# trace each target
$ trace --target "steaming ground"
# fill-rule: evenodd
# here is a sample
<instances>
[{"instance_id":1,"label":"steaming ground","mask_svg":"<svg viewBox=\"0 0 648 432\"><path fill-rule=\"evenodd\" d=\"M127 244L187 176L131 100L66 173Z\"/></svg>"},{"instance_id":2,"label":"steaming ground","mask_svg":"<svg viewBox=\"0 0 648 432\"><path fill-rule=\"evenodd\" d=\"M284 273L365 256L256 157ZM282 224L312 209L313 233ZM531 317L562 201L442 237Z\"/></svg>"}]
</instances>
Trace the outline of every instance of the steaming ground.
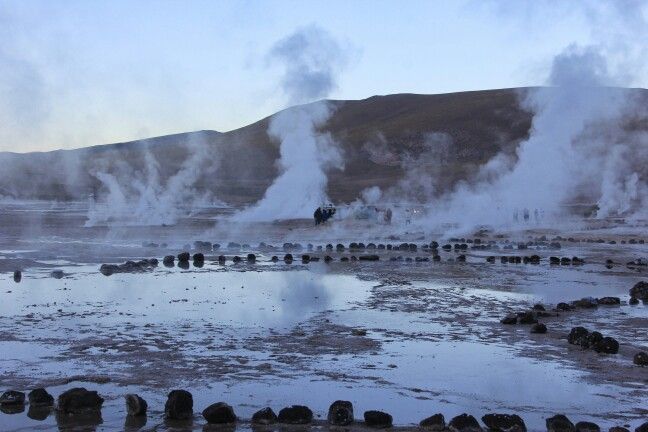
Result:
<instances>
[{"instance_id":1,"label":"steaming ground","mask_svg":"<svg viewBox=\"0 0 648 432\"><path fill-rule=\"evenodd\" d=\"M341 221L316 229L309 220L243 225L215 220L230 209L204 209L174 226L84 227L86 206L19 203L4 207L0 219L0 343L1 389L29 390L43 385L55 396L68 388L82 386L98 390L105 399L101 430L122 430L125 426L124 393L137 392L150 403L146 429L164 430L172 427L162 421L165 396L173 388L185 388L193 392L195 415L192 428L200 430L205 422L198 412L215 401L226 400L244 421L263 406L279 408L296 403L310 406L318 418L325 418L329 403L340 398L353 401L357 418L367 409L381 409L394 415L394 424L405 427L439 411L448 419L465 411L479 418L490 411L519 413L531 431L544 429L544 419L556 413L566 413L574 421L594 421L604 428L625 424L637 427L648 415L648 370L631 363L635 353L648 349L648 310L646 305L629 305L628 289L646 277L647 267L624 264L647 256L646 225L629 226L616 221L574 221L572 229L542 229L533 225L483 233L482 242L525 241L529 238L562 236L584 241L562 241L562 250L466 250L467 263L453 262L460 253L440 251L441 262L414 262L415 257L431 257L426 251L317 252L317 246L355 241L396 244L446 242L445 234L357 221ZM209 253L203 268L158 267L151 272L103 276L97 271L100 263L177 254L198 239L226 245L230 240L253 245L240 250ZM528 325L505 326L499 322L504 315L542 303L546 307L586 297L618 296L622 305L555 313L541 319L549 328L548 334L530 334ZM566 335L578 324L616 338L621 343L618 355L603 355L567 344ZM270 263L270 256L285 253L258 249L260 241L280 247L286 241L315 244L314 256L332 255L334 262L302 264L297 251L294 264ZM24 413L0 414L2 430L66 428L52 415L37 421ZM499 256L540 254L542 264L500 264ZM584 258L583 266L549 266L550 255ZM339 258L378 252L379 262L341 262ZM231 256L258 253L257 264L232 264ZM23 280L14 284L11 272L21 267ZM53 268L65 271L62 280L50 276ZM215 257L223 252L229 261L221 266ZM495 264L485 262L490 254L499 257ZM606 269L607 258L618 264Z\"/></svg>"}]
</instances>

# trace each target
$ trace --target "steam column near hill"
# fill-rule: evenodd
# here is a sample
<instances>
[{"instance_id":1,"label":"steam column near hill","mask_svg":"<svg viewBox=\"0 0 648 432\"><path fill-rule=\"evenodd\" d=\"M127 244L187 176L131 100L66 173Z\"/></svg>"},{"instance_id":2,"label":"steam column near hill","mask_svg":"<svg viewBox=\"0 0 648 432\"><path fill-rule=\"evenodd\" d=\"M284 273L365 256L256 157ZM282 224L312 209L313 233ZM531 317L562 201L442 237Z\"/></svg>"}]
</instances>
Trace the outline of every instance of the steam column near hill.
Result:
<instances>
[{"instance_id":1,"label":"steam column near hill","mask_svg":"<svg viewBox=\"0 0 648 432\"><path fill-rule=\"evenodd\" d=\"M326 123L333 111L333 107L325 101L311 102L327 97L336 87L336 77L346 64L346 50L324 30L315 26L309 26L298 30L275 44L268 55L269 62L279 62L285 68L280 87L291 104L306 104L291 107L274 116L269 124L268 135L280 141L279 175L265 193L263 198L252 206L236 214L234 218L240 221L268 221L279 219L310 218L314 210L323 203L329 201L326 193L327 179L326 170L333 168L343 169L343 160L339 149L330 135L319 130Z\"/></svg>"}]
</instances>

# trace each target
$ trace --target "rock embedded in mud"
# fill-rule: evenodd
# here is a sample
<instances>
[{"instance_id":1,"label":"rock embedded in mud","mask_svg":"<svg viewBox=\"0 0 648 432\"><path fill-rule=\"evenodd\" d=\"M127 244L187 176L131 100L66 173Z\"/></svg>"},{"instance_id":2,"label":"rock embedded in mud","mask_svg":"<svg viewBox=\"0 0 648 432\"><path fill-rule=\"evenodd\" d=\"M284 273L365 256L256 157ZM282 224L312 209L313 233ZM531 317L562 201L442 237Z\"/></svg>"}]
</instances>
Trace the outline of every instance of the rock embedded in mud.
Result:
<instances>
[{"instance_id":1,"label":"rock embedded in mud","mask_svg":"<svg viewBox=\"0 0 648 432\"><path fill-rule=\"evenodd\" d=\"M648 366L648 353L644 352L640 352L636 354L635 354L633 358L633 362L635 365L642 366Z\"/></svg>"},{"instance_id":2,"label":"rock embedded in mud","mask_svg":"<svg viewBox=\"0 0 648 432\"><path fill-rule=\"evenodd\" d=\"M351 424L354 420L353 406L351 402L347 401L338 400L333 402L329 408L327 418L328 422L332 425L341 426L345 426Z\"/></svg>"},{"instance_id":3,"label":"rock embedded in mud","mask_svg":"<svg viewBox=\"0 0 648 432\"><path fill-rule=\"evenodd\" d=\"M429 431L437 432L441 432L446 430L446 425L444 416L440 413L433 415L422 420L419 424L419 426Z\"/></svg>"},{"instance_id":4,"label":"rock embedded in mud","mask_svg":"<svg viewBox=\"0 0 648 432\"><path fill-rule=\"evenodd\" d=\"M192 257L194 262L194 263L198 262L202 262L201 263L205 261L205 258L203 253L197 252L199 253L194 253Z\"/></svg>"},{"instance_id":5,"label":"rock embedded in mud","mask_svg":"<svg viewBox=\"0 0 648 432\"><path fill-rule=\"evenodd\" d=\"M544 334L547 332L547 328L545 324L543 323L537 323L533 325L530 331L531 333L538 334Z\"/></svg>"},{"instance_id":6,"label":"rock embedded in mud","mask_svg":"<svg viewBox=\"0 0 648 432\"><path fill-rule=\"evenodd\" d=\"M379 411L374 410L364 411L364 419L366 426L374 428L388 428L392 426L393 419L391 415L387 413Z\"/></svg>"},{"instance_id":7,"label":"rock embedded in mud","mask_svg":"<svg viewBox=\"0 0 648 432\"><path fill-rule=\"evenodd\" d=\"M597 299L597 304L601 305L610 306L620 305L620 298L618 297L603 297Z\"/></svg>"},{"instance_id":8,"label":"rock embedded in mud","mask_svg":"<svg viewBox=\"0 0 648 432\"><path fill-rule=\"evenodd\" d=\"M285 253L283 260L287 263L291 263L293 261L293 257L292 254L288 254L290 253L286 254Z\"/></svg>"},{"instance_id":9,"label":"rock embedded in mud","mask_svg":"<svg viewBox=\"0 0 648 432\"><path fill-rule=\"evenodd\" d=\"M559 414L546 419L546 424L547 432L575 432L575 427L571 421L564 415Z\"/></svg>"},{"instance_id":10,"label":"rock embedded in mud","mask_svg":"<svg viewBox=\"0 0 648 432\"><path fill-rule=\"evenodd\" d=\"M601 340L592 345L594 350L599 353L612 354L617 354L619 349L619 345L618 341L611 337L603 337Z\"/></svg>"},{"instance_id":11,"label":"rock embedded in mud","mask_svg":"<svg viewBox=\"0 0 648 432\"><path fill-rule=\"evenodd\" d=\"M232 407L224 402L219 402L211 405L203 410L202 414L206 421L210 424L227 424L236 422L237 418Z\"/></svg>"},{"instance_id":12,"label":"rock embedded in mud","mask_svg":"<svg viewBox=\"0 0 648 432\"><path fill-rule=\"evenodd\" d=\"M372 254L374 255L360 255L359 258L360 261L379 261L379 259L380 259L378 255Z\"/></svg>"},{"instance_id":13,"label":"rock embedded in mud","mask_svg":"<svg viewBox=\"0 0 648 432\"><path fill-rule=\"evenodd\" d=\"M519 321L520 324L534 324L538 322L536 318L536 316L534 312L530 311L528 311L524 312L518 313Z\"/></svg>"},{"instance_id":14,"label":"rock embedded in mud","mask_svg":"<svg viewBox=\"0 0 648 432\"><path fill-rule=\"evenodd\" d=\"M590 422L582 421L576 423L575 428L576 432L600 432L600 428L597 424Z\"/></svg>"},{"instance_id":15,"label":"rock embedded in mud","mask_svg":"<svg viewBox=\"0 0 648 432\"><path fill-rule=\"evenodd\" d=\"M172 255L168 255L163 258L163 265L165 265L167 267L173 267L175 261L175 257Z\"/></svg>"},{"instance_id":16,"label":"rock embedded in mud","mask_svg":"<svg viewBox=\"0 0 648 432\"><path fill-rule=\"evenodd\" d=\"M8 390L3 393L0 397L0 406L11 406L24 405L25 401L25 394L22 392L12 390Z\"/></svg>"},{"instance_id":17,"label":"rock embedded in mud","mask_svg":"<svg viewBox=\"0 0 648 432\"><path fill-rule=\"evenodd\" d=\"M489 431L498 432L526 432L526 426L522 418L514 414L511 415L507 414L487 414L482 417L483 423L488 427Z\"/></svg>"},{"instance_id":18,"label":"rock embedded in mud","mask_svg":"<svg viewBox=\"0 0 648 432\"><path fill-rule=\"evenodd\" d=\"M250 263L255 263L256 261L256 255L254 253L251 253L247 254L247 261Z\"/></svg>"},{"instance_id":19,"label":"rock embedded in mud","mask_svg":"<svg viewBox=\"0 0 648 432\"><path fill-rule=\"evenodd\" d=\"M171 420L185 420L190 419L193 415L193 400L192 395L190 392L183 390L172 390L168 395L165 405L165 418Z\"/></svg>"},{"instance_id":20,"label":"rock embedded in mud","mask_svg":"<svg viewBox=\"0 0 648 432\"><path fill-rule=\"evenodd\" d=\"M598 305L597 300L591 297L586 297L579 300L574 301L573 300L572 305L577 308L582 308L589 309L596 308Z\"/></svg>"},{"instance_id":21,"label":"rock embedded in mud","mask_svg":"<svg viewBox=\"0 0 648 432\"><path fill-rule=\"evenodd\" d=\"M186 262L189 261L190 257L191 257L189 252L181 252L181 253L177 255L177 257L178 261L182 262Z\"/></svg>"},{"instance_id":22,"label":"rock embedded in mud","mask_svg":"<svg viewBox=\"0 0 648 432\"><path fill-rule=\"evenodd\" d=\"M448 424L448 429L452 432L480 432L483 430L476 419L472 416L468 414L464 413L457 416L450 420Z\"/></svg>"},{"instance_id":23,"label":"rock embedded in mud","mask_svg":"<svg viewBox=\"0 0 648 432\"><path fill-rule=\"evenodd\" d=\"M629 292L630 296L633 298L647 302L648 302L648 282L640 281L631 288Z\"/></svg>"},{"instance_id":24,"label":"rock embedded in mud","mask_svg":"<svg viewBox=\"0 0 648 432\"><path fill-rule=\"evenodd\" d=\"M254 413L252 416L251 422L254 424L263 425L269 425L277 423L278 418L274 411L270 407L266 407Z\"/></svg>"},{"instance_id":25,"label":"rock embedded in mud","mask_svg":"<svg viewBox=\"0 0 648 432\"><path fill-rule=\"evenodd\" d=\"M594 331L592 331L587 337L587 342L581 346L585 348L593 347L601 341L603 340L603 336L600 332Z\"/></svg>"},{"instance_id":26,"label":"rock embedded in mud","mask_svg":"<svg viewBox=\"0 0 648 432\"><path fill-rule=\"evenodd\" d=\"M518 315L516 315L512 314L508 315L499 321L503 324L511 325L512 324L517 324L518 319L517 316Z\"/></svg>"},{"instance_id":27,"label":"rock embedded in mud","mask_svg":"<svg viewBox=\"0 0 648 432\"><path fill-rule=\"evenodd\" d=\"M224 255L220 255L219 254L218 259L219 264L225 264L226 260L226 257Z\"/></svg>"},{"instance_id":28,"label":"rock embedded in mud","mask_svg":"<svg viewBox=\"0 0 648 432\"><path fill-rule=\"evenodd\" d=\"M50 407L54 405L54 397L50 394L43 388L38 388L29 392L28 397L30 407Z\"/></svg>"},{"instance_id":29,"label":"rock embedded in mud","mask_svg":"<svg viewBox=\"0 0 648 432\"><path fill-rule=\"evenodd\" d=\"M310 262L311 260L311 259L310 255L307 254L303 254L301 257L301 259L302 263L306 264Z\"/></svg>"},{"instance_id":30,"label":"rock embedded in mud","mask_svg":"<svg viewBox=\"0 0 648 432\"><path fill-rule=\"evenodd\" d=\"M125 398L127 410L127 414L130 416L145 416L147 412L148 405L146 401L137 394L126 394Z\"/></svg>"},{"instance_id":31,"label":"rock embedded in mud","mask_svg":"<svg viewBox=\"0 0 648 432\"><path fill-rule=\"evenodd\" d=\"M300 405L292 405L294 406L287 407L280 410L278 417L278 422L286 424L308 424L312 422L313 418L313 413L308 407Z\"/></svg>"},{"instance_id":32,"label":"rock embedded in mud","mask_svg":"<svg viewBox=\"0 0 648 432\"><path fill-rule=\"evenodd\" d=\"M556 310L561 311L570 311L574 309L575 308L567 303L561 302L556 305Z\"/></svg>"},{"instance_id":33,"label":"rock embedded in mud","mask_svg":"<svg viewBox=\"0 0 648 432\"><path fill-rule=\"evenodd\" d=\"M100 397L96 391L90 391L84 388L73 388L59 395L58 400L57 409L62 412L73 414L83 413L89 411L98 411L101 409L104 399Z\"/></svg>"},{"instance_id":34,"label":"rock embedded in mud","mask_svg":"<svg viewBox=\"0 0 648 432\"><path fill-rule=\"evenodd\" d=\"M22 278L22 272L19 270L17 270L13 272L13 279L15 283L20 283Z\"/></svg>"}]
</instances>

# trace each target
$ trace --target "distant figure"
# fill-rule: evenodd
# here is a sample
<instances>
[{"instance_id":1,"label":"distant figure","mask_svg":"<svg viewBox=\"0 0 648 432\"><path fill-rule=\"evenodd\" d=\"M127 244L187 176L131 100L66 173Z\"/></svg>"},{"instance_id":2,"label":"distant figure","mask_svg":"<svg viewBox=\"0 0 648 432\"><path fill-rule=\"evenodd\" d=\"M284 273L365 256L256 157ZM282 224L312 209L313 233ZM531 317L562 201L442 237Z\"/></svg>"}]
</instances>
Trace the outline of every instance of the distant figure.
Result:
<instances>
[{"instance_id":1,"label":"distant figure","mask_svg":"<svg viewBox=\"0 0 648 432\"><path fill-rule=\"evenodd\" d=\"M313 217L314 215L315 224L316 226L323 222L323 216L321 207L318 207L315 211Z\"/></svg>"},{"instance_id":2,"label":"distant figure","mask_svg":"<svg viewBox=\"0 0 648 432\"><path fill-rule=\"evenodd\" d=\"M519 220L518 210L516 209L515 208L513 215L514 222L518 222Z\"/></svg>"},{"instance_id":3,"label":"distant figure","mask_svg":"<svg viewBox=\"0 0 648 432\"><path fill-rule=\"evenodd\" d=\"M540 217L539 211L540 210L536 209L534 211L534 216L536 223L539 223Z\"/></svg>"},{"instance_id":4,"label":"distant figure","mask_svg":"<svg viewBox=\"0 0 648 432\"><path fill-rule=\"evenodd\" d=\"M392 212L391 208L387 208L385 212L384 213L384 222L388 224L391 224L392 216Z\"/></svg>"},{"instance_id":5,"label":"distant figure","mask_svg":"<svg viewBox=\"0 0 648 432\"><path fill-rule=\"evenodd\" d=\"M528 222L530 216L529 211L526 207L523 212L523 217L525 222Z\"/></svg>"}]
</instances>

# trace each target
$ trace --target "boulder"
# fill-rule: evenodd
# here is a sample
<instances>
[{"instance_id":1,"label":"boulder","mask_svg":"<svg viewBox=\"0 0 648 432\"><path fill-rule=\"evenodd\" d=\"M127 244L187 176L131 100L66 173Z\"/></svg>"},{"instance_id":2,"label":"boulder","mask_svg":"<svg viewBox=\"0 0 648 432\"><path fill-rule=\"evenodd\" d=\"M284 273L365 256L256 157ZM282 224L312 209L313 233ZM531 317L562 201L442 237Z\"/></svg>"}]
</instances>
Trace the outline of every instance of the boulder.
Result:
<instances>
[{"instance_id":1,"label":"boulder","mask_svg":"<svg viewBox=\"0 0 648 432\"><path fill-rule=\"evenodd\" d=\"M165 405L165 418L171 420L185 420L190 419L193 415L193 400L192 395L190 392L183 390L172 390L168 395Z\"/></svg>"},{"instance_id":2,"label":"boulder","mask_svg":"<svg viewBox=\"0 0 648 432\"><path fill-rule=\"evenodd\" d=\"M276 414L270 407L266 407L254 413L252 416L251 422L254 424L263 425L270 425L276 423L278 419Z\"/></svg>"},{"instance_id":3,"label":"boulder","mask_svg":"<svg viewBox=\"0 0 648 432\"><path fill-rule=\"evenodd\" d=\"M254 253L251 253L247 254L247 261L250 263L255 263L256 261L256 255Z\"/></svg>"},{"instance_id":4,"label":"boulder","mask_svg":"<svg viewBox=\"0 0 648 432\"><path fill-rule=\"evenodd\" d=\"M518 314L520 324L534 324L538 322L536 318L536 315L531 311L527 311Z\"/></svg>"},{"instance_id":5,"label":"boulder","mask_svg":"<svg viewBox=\"0 0 648 432\"><path fill-rule=\"evenodd\" d=\"M623 427L618 426L614 426L614 427L609 428L608 432L630 432L629 430Z\"/></svg>"},{"instance_id":6,"label":"boulder","mask_svg":"<svg viewBox=\"0 0 648 432\"><path fill-rule=\"evenodd\" d=\"M633 362L635 365L642 366L648 366L648 353L644 352L640 352L636 354L635 354L633 358Z\"/></svg>"},{"instance_id":7,"label":"boulder","mask_svg":"<svg viewBox=\"0 0 648 432\"><path fill-rule=\"evenodd\" d=\"M286 424L308 424L312 422L313 417L313 413L308 407L300 405L292 405L294 406L287 407L280 410L278 417L278 422Z\"/></svg>"},{"instance_id":8,"label":"boulder","mask_svg":"<svg viewBox=\"0 0 648 432\"><path fill-rule=\"evenodd\" d=\"M351 402L347 401L338 400L333 402L329 408L327 418L328 422L332 425L341 426L345 426L350 424L354 421L353 406Z\"/></svg>"},{"instance_id":9,"label":"boulder","mask_svg":"<svg viewBox=\"0 0 648 432\"><path fill-rule=\"evenodd\" d=\"M364 411L364 419L366 426L374 428L388 428L392 426L393 419L391 415L387 413L379 411L374 410Z\"/></svg>"},{"instance_id":10,"label":"boulder","mask_svg":"<svg viewBox=\"0 0 648 432\"><path fill-rule=\"evenodd\" d=\"M603 338L603 336L600 332L594 331L589 334L587 338L587 342L584 346L585 348L592 347L599 343Z\"/></svg>"},{"instance_id":11,"label":"boulder","mask_svg":"<svg viewBox=\"0 0 648 432\"><path fill-rule=\"evenodd\" d=\"M547 432L575 432L575 427L571 421L564 415L559 414L546 419L546 424Z\"/></svg>"},{"instance_id":12,"label":"boulder","mask_svg":"<svg viewBox=\"0 0 648 432\"><path fill-rule=\"evenodd\" d=\"M517 315L513 314L510 314L508 315L499 321L503 324L511 325L512 324L517 324Z\"/></svg>"},{"instance_id":13,"label":"boulder","mask_svg":"<svg viewBox=\"0 0 648 432\"><path fill-rule=\"evenodd\" d=\"M547 332L547 328L545 324L543 323L535 323L531 328L530 332L536 334L544 334Z\"/></svg>"},{"instance_id":14,"label":"boulder","mask_svg":"<svg viewBox=\"0 0 648 432\"><path fill-rule=\"evenodd\" d=\"M617 354L619 349L619 345L618 341L611 337L603 337L602 339L593 345L592 345L594 350L599 353L612 354Z\"/></svg>"},{"instance_id":15,"label":"boulder","mask_svg":"<svg viewBox=\"0 0 648 432\"><path fill-rule=\"evenodd\" d=\"M360 255L359 258L360 261L379 261L379 256L377 255Z\"/></svg>"},{"instance_id":16,"label":"boulder","mask_svg":"<svg viewBox=\"0 0 648 432\"><path fill-rule=\"evenodd\" d=\"M427 430L436 432L440 432L445 431L446 427L445 419L443 415L439 413L426 418L419 423L419 426Z\"/></svg>"},{"instance_id":17,"label":"boulder","mask_svg":"<svg viewBox=\"0 0 648 432\"><path fill-rule=\"evenodd\" d=\"M637 299L648 302L648 282L640 281L631 288L629 292L630 296Z\"/></svg>"},{"instance_id":18,"label":"boulder","mask_svg":"<svg viewBox=\"0 0 648 432\"><path fill-rule=\"evenodd\" d=\"M490 431L497 432L526 432L526 426L522 418L517 415L501 414L487 414L482 417L483 423L487 426Z\"/></svg>"},{"instance_id":19,"label":"boulder","mask_svg":"<svg viewBox=\"0 0 648 432\"><path fill-rule=\"evenodd\" d=\"M175 261L175 257L172 255L168 255L163 258L163 265L167 267L173 267Z\"/></svg>"},{"instance_id":20,"label":"boulder","mask_svg":"<svg viewBox=\"0 0 648 432\"><path fill-rule=\"evenodd\" d=\"M8 390L3 393L0 397L0 406L5 406L24 405L25 401L25 394L22 392L12 390Z\"/></svg>"},{"instance_id":21,"label":"boulder","mask_svg":"<svg viewBox=\"0 0 648 432\"><path fill-rule=\"evenodd\" d=\"M62 279L64 276L64 272L61 270L53 270L50 274L51 277L57 279Z\"/></svg>"},{"instance_id":22,"label":"boulder","mask_svg":"<svg viewBox=\"0 0 648 432\"><path fill-rule=\"evenodd\" d=\"M203 263L205 260L204 254L202 253L196 253L192 256L194 263L199 262Z\"/></svg>"},{"instance_id":23,"label":"boulder","mask_svg":"<svg viewBox=\"0 0 648 432\"><path fill-rule=\"evenodd\" d=\"M287 263L292 263L293 259L293 255L289 253L287 254L285 254L283 260Z\"/></svg>"},{"instance_id":24,"label":"boulder","mask_svg":"<svg viewBox=\"0 0 648 432\"><path fill-rule=\"evenodd\" d=\"M148 406L146 401L137 394L126 394L125 398L127 410L127 414L130 416L146 416Z\"/></svg>"},{"instance_id":25,"label":"boulder","mask_svg":"<svg viewBox=\"0 0 648 432\"><path fill-rule=\"evenodd\" d=\"M219 402L213 404L209 406L203 410L202 414L206 421L210 424L221 424L236 423L237 418L232 407L224 402Z\"/></svg>"},{"instance_id":26,"label":"boulder","mask_svg":"<svg viewBox=\"0 0 648 432\"><path fill-rule=\"evenodd\" d=\"M636 305L640 302L639 301L637 298L633 297L631 297L629 301L629 304L632 305Z\"/></svg>"},{"instance_id":27,"label":"boulder","mask_svg":"<svg viewBox=\"0 0 648 432\"><path fill-rule=\"evenodd\" d=\"M561 311L569 311L574 309L575 308L567 303L561 302L556 305L556 310Z\"/></svg>"},{"instance_id":28,"label":"boulder","mask_svg":"<svg viewBox=\"0 0 648 432\"><path fill-rule=\"evenodd\" d=\"M189 261L190 257L191 257L189 252L181 252L181 253L177 255L177 257L178 261L183 262Z\"/></svg>"},{"instance_id":29,"label":"boulder","mask_svg":"<svg viewBox=\"0 0 648 432\"><path fill-rule=\"evenodd\" d=\"M597 424L590 422L582 421L576 423L575 428L576 432L600 432L600 428Z\"/></svg>"},{"instance_id":30,"label":"boulder","mask_svg":"<svg viewBox=\"0 0 648 432\"><path fill-rule=\"evenodd\" d=\"M448 424L448 429L452 432L480 432L483 430L476 419L472 416L465 413L453 418Z\"/></svg>"},{"instance_id":31,"label":"boulder","mask_svg":"<svg viewBox=\"0 0 648 432\"><path fill-rule=\"evenodd\" d=\"M96 391L89 391L84 388L72 388L59 395L58 400L57 409L62 412L66 413L75 414L90 411L98 411L101 409L104 399L100 397Z\"/></svg>"},{"instance_id":32,"label":"boulder","mask_svg":"<svg viewBox=\"0 0 648 432\"><path fill-rule=\"evenodd\" d=\"M579 300L574 301L573 300L572 305L577 308L583 308L587 309L596 308L598 305L597 300L591 297L586 297Z\"/></svg>"},{"instance_id":33,"label":"boulder","mask_svg":"<svg viewBox=\"0 0 648 432\"><path fill-rule=\"evenodd\" d=\"M636 432L648 432L648 422L646 422L636 428L635 431Z\"/></svg>"},{"instance_id":34,"label":"boulder","mask_svg":"<svg viewBox=\"0 0 648 432\"><path fill-rule=\"evenodd\" d=\"M28 394L28 398L30 407L50 407L54 405L54 399L52 395L47 392L44 388L38 388L33 390Z\"/></svg>"},{"instance_id":35,"label":"boulder","mask_svg":"<svg viewBox=\"0 0 648 432\"><path fill-rule=\"evenodd\" d=\"M620 298L618 297L603 297L597 299L597 304L601 305L612 306L620 305Z\"/></svg>"}]
</instances>

